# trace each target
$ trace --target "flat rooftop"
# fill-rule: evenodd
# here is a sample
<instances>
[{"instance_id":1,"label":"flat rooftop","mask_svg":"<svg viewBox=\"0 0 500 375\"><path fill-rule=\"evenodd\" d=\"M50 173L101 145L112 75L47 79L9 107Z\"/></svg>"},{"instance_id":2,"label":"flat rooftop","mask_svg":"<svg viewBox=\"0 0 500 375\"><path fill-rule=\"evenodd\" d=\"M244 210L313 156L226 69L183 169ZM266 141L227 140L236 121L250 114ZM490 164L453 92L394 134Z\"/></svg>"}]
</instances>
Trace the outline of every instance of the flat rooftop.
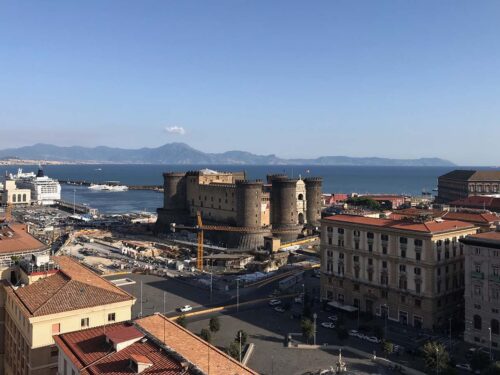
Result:
<instances>
[{"instance_id":1,"label":"flat rooftop","mask_svg":"<svg viewBox=\"0 0 500 375\"><path fill-rule=\"evenodd\" d=\"M39 241L28 233L26 225L18 223L0 223L0 255L8 254L12 254L30 251L38 251L47 249L46 245Z\"/></svg>"}]
</instances>

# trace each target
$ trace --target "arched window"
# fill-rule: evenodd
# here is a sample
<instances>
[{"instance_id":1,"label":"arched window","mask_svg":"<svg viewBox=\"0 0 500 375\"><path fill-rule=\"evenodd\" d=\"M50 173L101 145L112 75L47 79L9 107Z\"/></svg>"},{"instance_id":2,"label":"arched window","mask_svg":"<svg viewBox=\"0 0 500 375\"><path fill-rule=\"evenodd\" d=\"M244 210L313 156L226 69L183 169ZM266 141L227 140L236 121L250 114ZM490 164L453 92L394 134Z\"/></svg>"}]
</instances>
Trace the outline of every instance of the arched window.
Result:
<instances>
[{"instance_id":1,"label":"arched window","mask_svg":"<svg viewBox=\"0 0 500 375\"><path fill-rule=\"evenodd\" d=\"M18 202L21 202L22 197L21 194L18 194Z\"/></svg>"},{"instance_id":2,"label":"arched window","mask_svg":"<svg viewBox=\"0 0 500 375\"><path fill-rule=\"evenodd\" d=\"M26 194L23 194L23 202L26 202L27 196L26 198Z\"/></svg>"},{"instance_id":3,"label":"arched window","mask_svg":"<svg viewBox=\"0 0 500 375\"><path fill-rule=\"evenodd\" d=\"M479 330L483 329L482 328L482 321L481 316L478 315L474 315L473 319L474 329Z\"/></svg>"},{"instance_id":4,"label":"arched window","mask_svg":"<svg viewBox=\"0 0 500 375\"><path fill-rule=\"evenodd\" d=\"M13 203L16 203L17 201L17 196L18 195L14 194L12 196Z\"/></svg>"},{"instance_id":5,"label":"arched window","mask_svg":"<svg viewBox=\"0 0 500 375\"><path fill-rule=\"evenodd\" d=\"M492 334L496 334L496 335L500 334L500 330L499 321L496 319L492 319L491 322L491 328Z\"/></svg>"},{"instance_id":6,"label":"arched window","mask_svg":"<svg viewBox=\"0 0 500 375\"><path fill-rule=\"evenodd\" d=\"M298 200L302 201L304 198L302 193L301 192L298 196Z\"/></svg>"},{"instance_id":7,"label":"arched window","mask_svg":"<svg viewBox=\"0 0 500 375\"><path fill-rule=\"evenodd\" d=\"M304 215L303 213L299 213L298 216L298 220L299 224L304 224Z\"/></svg>"}]
</instances>

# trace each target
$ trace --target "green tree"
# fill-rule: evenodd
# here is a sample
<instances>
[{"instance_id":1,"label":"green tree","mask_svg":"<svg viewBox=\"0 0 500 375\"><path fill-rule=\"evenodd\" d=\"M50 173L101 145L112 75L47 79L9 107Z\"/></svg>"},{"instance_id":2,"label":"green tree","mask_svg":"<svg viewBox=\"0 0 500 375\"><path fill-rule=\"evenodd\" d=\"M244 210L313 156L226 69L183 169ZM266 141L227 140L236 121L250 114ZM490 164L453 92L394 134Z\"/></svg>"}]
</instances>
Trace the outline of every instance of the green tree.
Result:
<instances>
[{"instance_id":1,"label":"green tree","mask_svg":"<svg viewBox=\"0 0 500 375\"><path fill-rule=\"evenodd\" d=\"M212 333L215 334L220 330L220 321L218 317L212 317L209 322L209 328Z\"/></svg>"},{"instance_id":2,"label":"green tree","mask_svg":"<svg viewBox=\"0 0 500 375\"><path fill-rule=\"evenodd\" d=\"M482 351L478 350L476 350L472 356L470 363L472 368L474 371L478 370L482 372L482 370L486 369L490 364L490 360L489 355Z\"/></svg>"},{"instance_id":3,"label":"green tree","mask_svg":"<svg viewBox=\"0 0 500 375\"><path fill-rule=\"evenodd\" d=\"M209 329L203 328L200 333L200 337L207 342L209 342L210 343L212 338L211 335L211 333Z\"/></svg>"},{"instance_id":4,"label":"green tree","mask_svg":"<svg viewBox=\"0 0 500 375\"><path fill-rule=\"evenodd\" d=\"M303 336L306 339L307 343L313 338L314 334L314 327L313 323L310 319L306 318L303 318L301 322L301 328Z\"/></svg>"},{"instance_id":5,"label":"green tree","mask_svg":"<svg viewBox=\"0 0 500 375\"><path fill-rule=\"evenodd\" d=\"M245 346L248 340L248 334L243 330L239 330L236 335L235 340L238 344L239 346L240 340L240 336L241 338L241 345L244 346Z\"/></svg>"},{"instance_id":6,"label":"green tree","mask_svg":"<svg viewBox=\"0 0 500 375\"><path fill-rule=\"evenodd\" d=\"M185 328L187 327L187 323L186 316L183 314L176 319L176 323L182 327Z\"/></svg>"},{"instance_id":7,"label":"green tree","mask_svg":"<svg viewBox=\"0 0 500 375\"><path fill-rule=\"evenodd\" d=\"M426 366L429 371L436 371L436 367L439 373L448 367L449 359L448 353L442 344L435 342L429 342L424 345L423 349L423 353Z\"/></svg>"},{"instance_id":8,"label":"green tree","mask_svg":"<svg viewBox=\"0 0 500 375\"><path fill-rule=\"evenodd\" d=\"M343 340L347 339L349 336L348 331L345 327L341 326L337 326L336 331L337 331L337 335L338 339L342 341Z\"/></svg>"},{"instance_id":9,"label":"green tree","mask_svg":"<svg viewBox=\"0 0 500 375\"><path fill-rule=\"evenodd\" d=\"M386 355L393 353L394 349L394 344L391 342L385 340L383 343L383 350Z\"/></svg>"},{"instance_id":10,"label":"green tree","mask_svg":"<svg viewBox=\"0 0 500 375\"><path fill-rule=\"evenodd\" d=\"M234 341L230 343L230 344L226 349L226 353L233 358L237 360L239 360L239 344L236 342Z\"/></svg>"},{"instance_id":11,"label":"green tree","mask_svg":"<svg viewBox=\"0 0 500 375\"><path fill-rule=\"evenodd\" d=\"M487 375L500 375L500 361L498 361L491 363L491 364L486 370L482 372L482 374Z\"/></svg>"}]
</instances>

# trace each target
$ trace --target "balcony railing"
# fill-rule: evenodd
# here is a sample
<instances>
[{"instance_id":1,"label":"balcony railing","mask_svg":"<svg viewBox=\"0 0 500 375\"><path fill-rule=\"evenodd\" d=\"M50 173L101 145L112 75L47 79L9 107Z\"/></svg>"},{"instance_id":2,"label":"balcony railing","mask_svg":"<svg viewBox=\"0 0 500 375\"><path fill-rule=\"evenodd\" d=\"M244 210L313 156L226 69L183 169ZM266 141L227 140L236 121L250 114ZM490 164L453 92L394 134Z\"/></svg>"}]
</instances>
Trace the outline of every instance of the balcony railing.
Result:
<instances>
[{"instance_id":1,"label":"balcony railing","mask_svg":"<svg viewBox=\"0 0 500 375\"><path fill-rule=\"evenodd\" d=\"M471 277L477 279L482 279L480 280L484 279L484 274L485 273L481 272L472 271L471 273Z\"/></svg>"},{"instance_id":2,"label":"balcony railing","mask_svg":"<svg viewBox=\"0 0 500 375\"><path fill-rule=\"evenodd\" d=\"M495 282L500 283L500 275L490 275L489 278L489 280Z\"/></svg>"}]
</instances>

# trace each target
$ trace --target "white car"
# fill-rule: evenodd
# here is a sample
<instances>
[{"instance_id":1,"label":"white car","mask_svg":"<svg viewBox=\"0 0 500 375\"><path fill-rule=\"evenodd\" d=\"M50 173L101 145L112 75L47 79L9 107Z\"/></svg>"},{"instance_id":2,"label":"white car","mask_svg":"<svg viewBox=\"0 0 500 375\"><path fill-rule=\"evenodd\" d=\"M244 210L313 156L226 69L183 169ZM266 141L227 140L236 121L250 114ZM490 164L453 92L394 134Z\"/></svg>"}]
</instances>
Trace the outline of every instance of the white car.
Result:
<instances>
[{"instance_id":1,"label":"white car","mask_svg":"<svg viewBox=\"0 0 500 375\"><path fill-rule=\"evenodd\" d=\"M276 299L273 299L269 301L269 305L272 306L276 306L281 304L281 301Z\"/></svg>"},{"instance_id":2,"label":"white car","mask_svg":"<svg viewBox=\"0 0 500 375\"><path fill-rule=\"evenodd\" d=\"M356 330L351 330L348 332L349 336L355 337L359 337L359 332Z\"/></svg>"},{"instance_id":3,"label":"white car","mask_svg":"<svg viewBox=\"0 0 500 375\"><path fill-rule=\"evenodd\" d=\"M333 316L329 316L328 319L334 322L336 322L338 319L339 318L335 315L331 315Z\"/></svg>"},{"instance_id":4,"label":"white car","mask_svg":"<svg viewBox=\"0 0 500 375\"><path fill-rule=\"evenodd\" d=\"M333 329L335 328L335 325L333 323L329 322L323 322L322 321L321 326L326 328Z\"/></svg>"},{"instance_id":5,"label":"white car","mask_svg":"<svg viewBox=\"0 0 500 375\"><path fill-rule=\"evenodd\" d=\"M276 312L283 313L285 312L285 309L283 307L277 306L279 307L275 307L274 309Z\"/></svg>"},{"instance_id":6,"label":"white car","mask_svg":"<svg viewBox=\"0 0 500 375\"><path fill-rule=\"evenodd\" d=\"M380 339L374 336L366 336L365 339L370 342L375 343L380 343L381 341Z\"/></svg>"},{"instance_id":7,"label":"white car","mask_svg":"<svg viewBox=\"0 0 500 375\"><path fill-rule=\"evenodd\" d=\"M192 306L188 305L186 305L184 306L179 309L181 313L182 312L188 312L192 310L193 309Z\"/></svg>"},{"instance_id":8,"label":"white car","mask_svg":"<svg viewBox=\"0 0 500 375\"><path fill-rule=\"evenodd\" d=\"M471 367L470 364L466 363L465 363L463 364L457 364L456 367L463 370L470 371L471 373L472 369Z\"/></svg>"}]
</instances>

